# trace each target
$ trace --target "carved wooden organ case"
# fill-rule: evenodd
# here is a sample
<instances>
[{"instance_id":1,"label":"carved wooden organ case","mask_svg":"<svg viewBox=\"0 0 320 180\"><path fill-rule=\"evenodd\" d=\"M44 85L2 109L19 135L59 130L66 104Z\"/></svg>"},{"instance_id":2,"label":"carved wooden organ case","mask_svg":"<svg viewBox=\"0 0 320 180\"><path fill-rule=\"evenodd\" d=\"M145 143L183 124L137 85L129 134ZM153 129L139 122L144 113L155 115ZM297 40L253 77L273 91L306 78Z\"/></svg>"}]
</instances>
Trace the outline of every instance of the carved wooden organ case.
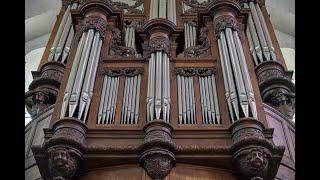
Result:
<instances>
[{"instance_id":1,"label":"carved wooden organ case","mask_svg":"<svg viewBox=\"0 0 320 180\"><path fill-rule=\"evenodd\" d=\"M190 174L183 172L184 168L194 171L195 175L202 175L204 170L198 167L212 168L206 178L229 179L272 179L276 176L285 148L275 144L272 139L273 131L267 124L264 103L290 118L294 110L294 87L290 80L290 72L287 72L281 52L265 9L263 1L245 0L210 0L206 1L180 0L69 0L63 2L62 8L44 54L39 70L33 74L35 79L26 95L26 102L30 111L34 114L55 103L55 108L50 124L50 128L45 129L45 143L32 149L42 176L46 179L101 179L108 178L157 179L186 177L194 177ZM106 167L105 171L98 170Z\"/></svg>"}]
</instances>

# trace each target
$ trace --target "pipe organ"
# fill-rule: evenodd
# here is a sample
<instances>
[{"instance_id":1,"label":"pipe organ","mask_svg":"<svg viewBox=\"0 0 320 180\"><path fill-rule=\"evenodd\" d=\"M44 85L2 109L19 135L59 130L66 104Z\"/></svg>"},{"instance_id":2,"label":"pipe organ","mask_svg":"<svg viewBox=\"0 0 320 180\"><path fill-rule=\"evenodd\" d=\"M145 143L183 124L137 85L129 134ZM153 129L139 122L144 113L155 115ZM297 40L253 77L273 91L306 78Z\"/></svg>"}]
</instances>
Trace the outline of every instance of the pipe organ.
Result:
<instances>
[{"instance_id":1,"label":"pipe organ","mask_svg":"<svg viewBox=\"0 0 320 180\"><path fill-rule=\"evenodd\" d=\"M211 0L104 0L68 1L64 0L63 8L52 33L47 51L43 58L43 65L35 75L35 79L26 95L28 107L33 108L36 117L50 105L54 104L54 108L48 129L44 131L44 142L40 145L31 147L38 168L43 179L129 179L178 179L199 179L200 176L207 179L251 179L271 179L280 178L282 174L294 174L294 150L290 144L292 135L275 125L279 123L292 128L290 116L294 110L294 86L290 80L290 73L286 69L271 26L262 1ZM64 160L65 167L58 166Z\"/></svg>"}]
</instances>

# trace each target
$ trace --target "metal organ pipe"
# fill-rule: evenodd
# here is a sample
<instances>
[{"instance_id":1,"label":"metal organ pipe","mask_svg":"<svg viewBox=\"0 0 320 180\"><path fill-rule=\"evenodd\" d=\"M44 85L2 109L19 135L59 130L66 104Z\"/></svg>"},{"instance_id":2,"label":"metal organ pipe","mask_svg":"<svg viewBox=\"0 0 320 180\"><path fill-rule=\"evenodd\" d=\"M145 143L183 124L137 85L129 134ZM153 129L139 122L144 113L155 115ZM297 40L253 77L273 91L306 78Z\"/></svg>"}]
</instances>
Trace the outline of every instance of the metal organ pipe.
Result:
<instances>
[{"instance_id":1,"label":"metal organ pipe","mask_svg":"<svg viewBox=\"0 0 320 180\"><path fill-rule=\"evenodd\" d=\"M74 30L73 28L71 15L70 11L78 8L79 4L75 2L72 2L72 3L68 5L66 10L63 16L56 34L48 57L48 61L59 61L64 64L67 62L65 62L70 51L70 47L74 36Z\"/></svg>"},{"instance_id":2,"label":"metal organ pipe","mask_svg":"<svg viewBox=\"0 0 320 180\"><path fill-rule=\"evenodd\" d=\"M232 122L242 117L252 117L257 118L255 102L253 91L245 58L243 50L239 36L237 30L233 27L236 23L223 27L220 31L217 31L221 34L217 34L217 38L220 58L222 63L222 68L224 81L224 85L226 90L226 97L228 105L230 115Z\"/></svg>"},{"instance_id":3,"label":"metal organ pipe","mask_svg":"<svg viewBox=\"0 0 320 180\"><path fill-rule=\"evenodd\" d=\"M176 4L175 0L151 0L150 3L150 12L149 17L150 21L151 19L162 18L167 19L176 24Z\"/></svg>"},{"instance_id":4,"label":"metal organ pipe","mask_svg":"<svg viewBox=\"0 0 320 180\"><path fill-rule=\"evenodd\" d=\"M250 36L251 36L253 42L250 46L251 49L254 45L254 48L256 51L256 56L258 57L259 61L257 65L264 61L272 60L276 60L276 57L274 47L267 28L264 17L261 11L259 4L255 2L250 2L248 3L244 3L244 8L249 8L251 12L249 15L248 23L248 27L250 30L250 35L247 30L247 34L249 40ZM263 57L260 51L259 53L259 49L260 45L262 47L263 55Z\"/></svg>"},{"instance_id":5,"label":"metal organ pipe","mask_svg":"<svg viewBox=\"0 0 320 180\"><path fill-rule=\"evenodd\" d=\"M78 46L70 73L65 91L60 117L61 118L66 117L76 117L85 122L87 117L93 93L93 89L95 80L100 53L103 41L101 32L92 27L89 26L88 30L84 31L79 42ZM104 22L103 26L107 26L105 20L101 21L100 17L87 17L93 19L89 20L95 22L97 21ZM101 122L101 119L98 120ZM87 24L84 25L87 26Z\"/></svg>"}]
</instances>

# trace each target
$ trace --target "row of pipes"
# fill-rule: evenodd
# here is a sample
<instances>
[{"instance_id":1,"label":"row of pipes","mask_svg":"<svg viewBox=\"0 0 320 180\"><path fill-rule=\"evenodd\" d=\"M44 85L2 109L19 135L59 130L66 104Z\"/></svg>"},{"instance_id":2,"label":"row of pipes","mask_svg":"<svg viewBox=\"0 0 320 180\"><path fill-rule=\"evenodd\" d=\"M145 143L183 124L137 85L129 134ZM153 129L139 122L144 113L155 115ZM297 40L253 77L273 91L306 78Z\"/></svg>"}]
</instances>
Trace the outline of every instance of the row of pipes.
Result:
<instances>
[{"instance_id":1,"label":"row of pipes","mask_svg":"<svg viewBox=\"0 0 320 180\"><path fill-rule=\"evenodd\" d=\"M178 91L178 104L179 124L196 124L195 101L194 94L194 88L193 77L187 77L179 75L177 75Z\"/></svg>"},{"instance_id":2,"label":"row of pipes","mask_svg":"<svg viewBox=\"0 0 320 180\"><path fill-rule=\"evenodd\" d=\"M97 124L114 124L116 106L118 91L119 81L119 77L113 77L106 75L105 75L101 94L99 107Z\"/></svg>"},{"instance_id":3,"label":"row of pipes","mask_svg":"<svg viewBox=\"0 0 320 180\"><path fill-rule=\"evenodd\" d=\"M154 118L154 113L156 119L160 119L161 115L164 121L169 122L170 106L170 84L169 61L169 57L165 52L161 51L157 51L152 53L149 61L149 68L147 98L147 122L151 122Z\"/></svg>"},{"instance_id":4,"label":"row of pipes","mask_svg":"<svg viewBox=\"0 0 320 180\"><path fill-rule=\"evenodd\" d=\"M61 22L59 26L56 34L48 57L48 61L59 61L65 65L66 61L68 55L70 51L71 45L74 35L74 29L72 23L71 12L69 11L77 9L80 5L79 3L75 2L71 2L67 7L62 18Z\"/></svg>"},{"instance_id":5,"label":"row of pipes","mask_svg":"<svg viewBox=\"0 0 320 180\"><path fill-rule=\"evenodd\" d=\"M247 34L250 50L250 51L254 60L255 65L257 65L263 62L263 61L276 60L275 50L272 43L267 27L264 17L260 8L259 4L255 2L251 2L247 3L243 3L245 8L249 8L251 12L250 13L248 19L248 24L246 30L246 36Z\"/></svg>"},{"instance_id":6,"label":"row of pipes","mask_svg":"<svg viewBox=\"0 0 320 180\"><path fill-rule=\"evenodd\" d=\"M139 74L134 76L125 78L125 87L124 92L122 109L121 124L138 124L139 112L140 92L141 79L141 75Z\"/></svg>"},{"instance_id":7,"label":"row of pipes","mask_svg":"<svg viewBox=\"0 0 320 180\"><path fill-rule=\"evenodd\" d=\"M237 31L227 27L220 34L218 38L218 43L219 53L222 65L223 76L226 93L226 97L230 115L232 122L233 122L241 117L252 117L257 118L255 102L254 97L253 90L249 75L245 58L241 42Z\"/></svg>"},{"instance_id":8,"label":"row of pipes","mask_svg":"<svg viewBox=\"0 0 320 180\"><path fill-rule=\"evenodd\" d=\"M204 124L220 124L220 112L218 102L217 92L215 80L215 76L213 73L212 75L203 77L199 76L200 92L201 102L202 122Z\"/></svg>"},{"instance_id":9,"label":"row of pipes","mask_svg":"<svg viewBox=\"0 0 320 180\"><path fill-rule=\"evenodd\" d=\"M88 31L84 31L79 42L72 66L65 91L63 101L60 118L66 117L76 117L85 122L88 112L91 100L93 94L93 90L97 69L101 49L103 41L99 32L93 29L89 29Z\"/></svg>"},{"instance_id":10,"label":"row of pipes","mask_svg":"<svg viewBox=\"0 0 320 180\"><path fill-rule=\"evenodd\" d=\"M192 46L196 46L196 26L192 24L194 23L192 23L187 21L185 22L184 23L184 30L185 44L185 48L192 47Z\"/></svg>"},{"instance_id":11,"label":"row of pipes","mask_svg":"<svg viewBox=\"0 0 320 180\"><path fill-rule=\"evenodd\" d=\"M167 19L175 24L176 24L176 4L175 0L150 0L150 12L149 19L152 20L150 19L162 18Z\"/></svg>"}]
</instances>

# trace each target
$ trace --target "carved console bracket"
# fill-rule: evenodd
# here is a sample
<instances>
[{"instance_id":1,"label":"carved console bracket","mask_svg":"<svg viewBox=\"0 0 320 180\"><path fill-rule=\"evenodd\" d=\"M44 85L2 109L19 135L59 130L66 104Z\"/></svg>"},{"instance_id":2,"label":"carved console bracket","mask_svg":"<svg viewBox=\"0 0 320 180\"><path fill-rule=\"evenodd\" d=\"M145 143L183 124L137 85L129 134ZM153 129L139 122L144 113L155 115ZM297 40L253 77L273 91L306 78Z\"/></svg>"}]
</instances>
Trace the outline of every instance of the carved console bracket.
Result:
<instances>
[{"instance_id":1,"label":"carved console bracket","mask_svg":"<svg viewBox=\"0 0 320 180\"><path fill-rule=\"evenodd\" d=\"M63 76L64 75L65 65L59 62L54 61L50 61L43 65L39 71L32 72L34 80L32 82L29 87L29 91L25 95L25 103L29 113L33 118L37 114L51 105L55 104L57 95L58 93Z\"/></svg>"},{"instance_id":2,"label":"carved console bracket","mask_svg":"<svg viewBox=\"0 0 320 180\"><path fill-rule=\"evenodd\" d=\"M189 58L200 57L210 57L210 48L211 46L210 41L208 37L208 28L206 27L202 27L200 30L200 36L199 34L198 44L200 45L194 46L189 47L184 51L185 57Z\"/></svg>"},{"instance_id":3,"label":"carved console bracket","mask_svg":"<svg viewBox=\"0 0 320 180\"><path fill-rule=\"evenodd\" d=\"M45 179L49 178L56 180L67 180L72 179L78 169L80 163L83 158L83 154L82 153L85 148L85 134L87 131L87 126L81 121L75 118L65 118L57 121L52 127L53 136L44 143L41 147L36 146L32 147L33 154L38 164L42 164L40 171L42 175Z\"/></svg>"},{"instance_id":4,"label":"carved console bracket","mask_svg":"<svg viewBox=\"0 0 320 180\"><path fill-rule=\"evenodd\" d=\"M232 136L232 142L231 151L233 158L233 163L240 174L242 175L243 179L257 180L258 179L273 179L277 172L282 157L285 150L283 146L275 146L272 142L267 140L264 135L265 128L263 124L259 121L255 119L251 118L245 118L237 121L231 125L230 129Z\"/></svg>"},{"instance_id":5,"label":"carved console bracket","mask_svg":"<svg viewBox=\"0 0 320 180\"><path fill-rule=\"evenodd\" d=\"M265 61L257 66L255 69L258 80L260 90L262 98L264 102L270 105L285 115L292 120L295 110L295 88L293 82L291 81L291 77L288 77L289 72L285 72L284 67L279 62L275 61Z\"/></svg>"},{"instance_id":6,"label":"carved console bracket","mask_svg":"<svg viewBox=\"0 0 320 180\"><path fill-rule=\"evenodd\" d=\"M173 141L171 136L172 132L172 128L169 124L164 121L160 120L154 120L147 124L146 124L144 128L145 136L142 143L139 148L141 153L139 161L141 166L143 167L149 176L153 179L163 179L169 174L171 170L175 165L175 159L174 152L176 151L177 147Z\"/></svg>"},{"instance_id":7,"label":"carved console bracket","mask_svg":"<svg viewBox=\"0 0 320 180\"><path fill-rule=\"evenodd\" d=\"M136 53L136 52L133 48L129 47L122 46L122 44L121 31L117 28L113 28L112 31L112 35L109 47L109 55L113 56L128 58L134 58Z\"/></svg>"}]
</instances>

